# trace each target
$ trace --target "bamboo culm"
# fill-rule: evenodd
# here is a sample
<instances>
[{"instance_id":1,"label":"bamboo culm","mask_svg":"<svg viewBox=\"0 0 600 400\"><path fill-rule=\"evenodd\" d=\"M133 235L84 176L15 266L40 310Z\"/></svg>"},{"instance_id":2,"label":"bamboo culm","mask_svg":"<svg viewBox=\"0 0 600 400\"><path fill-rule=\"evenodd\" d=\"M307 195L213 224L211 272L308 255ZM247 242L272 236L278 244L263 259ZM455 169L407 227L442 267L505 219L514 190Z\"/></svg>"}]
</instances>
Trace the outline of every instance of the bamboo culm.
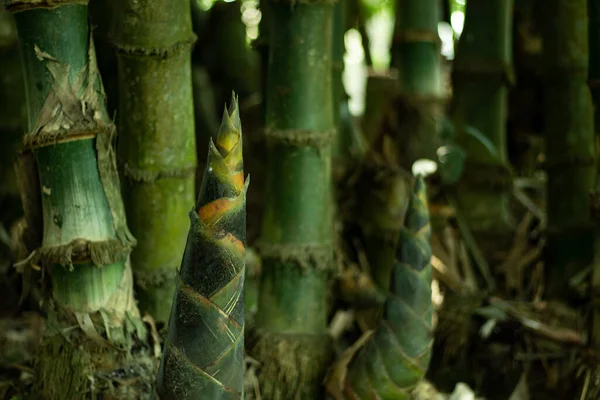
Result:
<instances>
[{"instance_id":1,"label":"bamboo culm","mask_svg":"<svg viewBox=\"0 0 600 400\"><path fill-rule=\"evenodd\" d=\"M192 30L190 2L186 0L145 0L141 1L124 0L115 3L115 12L110 37L116 50L118 65L119 105L118 122L120 135L118 153L120 169L124 178L123 193L129 224L138 244L132 253L132 264L137 294L142 311L150 313L156 321L167 323L171 307L170 301L174 288L175 278L185 245L188 223L186 215L189 205L194 201L197 158L196 153L191 63L191 48L196 38Z\"/></svg>"},{"instance_id":2,"label":"bamboo culm","mask_svg":"<svg viewBox=\"0 0 600 400\"><path fill-rule=\"evenodd\" d=\"M79 1L61 1L49 9L44 2L25 0L10 0L6 7L15 14L24 64L28 109L28 133L24 135L20 166L21 189L29 237L41 236L39 242L28 241L30 255L19 264L23 268L40 265L49 273L52 283L52 301L45 302L50 327L38 350L35 367L36 373L33 397L48 399L82 399L101 395L107 389L120 398L140 398L134 386L114 390L109 380L99 378L99 359L103 364L101 373L109 375L107 364L141 377L134 357L127 353L138 339L144 340L145 334L134 299L129 254L136 242L127 227L114 155L113 144L116 130L106 111L103 87L97 68L96 58L88 20L87 3ZM34 233L38 226L41 231L39 236Z\"/></svg>"},{"instance_id":3,"label":"bamboo culm","mask_svg":"<svg viewBox=\"0 0 600 400\"><path fill-rule=\"evenodd\" d=\"M570 292L568 283L572 277L588 267L592 261L594 248L590 206L590 192L593 188L596 177L593 117L593 106L588 83L589 50L587 0L547 0L544 5L540 18L544 43L542 58L544 69L544 116L546 156L545 168L547 173L547 242L544 250L547 275L547 293L548 297L563 296Z\"/></svg>"},{"instance_id":4,"label":"bamboo culm","mask_svg":"<svg viewBox=\"0 0 600 400\"><path fill-rule=\"evenodd\" d=\"M332 38L333 4L329 2L291 2L269 1L269 58L265 129L268 161L266 199L261 235L257 247L263 260L256 323L256 334L249 348L251 355L263 364L258 377L262 396L272 399L304 398L319 399L323 393L321 383L332 354L331 338L327 330L327 297L333 262L333 235L331 189L331 147L335 137L332 95Z\"/></svg>"},{"instance_id":5,"label":"bamboo culm","mask_svg":"<svg viewBox=\"0 0 600 400\"><path fill-rule=\"evenodd\" d=\"M246 196L249 180L244 181L243 170L241 125L237 100L234 95L229 110L225 110L216 143L210 140L208 158L196 207L190 214L191 223L186 248L177 280L163 356L158 374L156 390L160 399L175 399L179 400L204 399L219 400L243 398L244 348L244 290L245 268L244 261L246 222Z\"/></svg>"},{"instance_id":6,"label":"bamboo culm","mask_svg":"<svg viewBox=\"0 0 600 400\"><path fill-rule=\"evenodd\" d=\"M441 12L440 0L397 0L395 25L391 53L391 65L397 74L398 82L393 111L397 115L398 125L395 137L397 144L396 149L399 161L406 170L411 170L413 162L420 158L435 159L436 151L440 143L437 127L443 114L443 108L440 42L437 30Z\"/></svg>"},{"instance_id":7,"label":"bamboo culm","mask_svg":"<svg viewBox=\"0 0 600 400\"><path fill-rule=\"evenodd\" d=\"M480 245L485 249L493 248L497 249L510 245L513 226L508 203L512 187L512 174L507 153L506 125L508 109L508 86L513 82L512 61L512 0L493 0L488 2L474 1L467 5L464 30L458 43L452 75L454 92L450 113L456 132L457 142L468 152L463 175L457 187L457 202L472 230L477 233ZM492 144L495 151L491 152L465 131L469 128L477 129Z\"/></svg>"}]
</instances>

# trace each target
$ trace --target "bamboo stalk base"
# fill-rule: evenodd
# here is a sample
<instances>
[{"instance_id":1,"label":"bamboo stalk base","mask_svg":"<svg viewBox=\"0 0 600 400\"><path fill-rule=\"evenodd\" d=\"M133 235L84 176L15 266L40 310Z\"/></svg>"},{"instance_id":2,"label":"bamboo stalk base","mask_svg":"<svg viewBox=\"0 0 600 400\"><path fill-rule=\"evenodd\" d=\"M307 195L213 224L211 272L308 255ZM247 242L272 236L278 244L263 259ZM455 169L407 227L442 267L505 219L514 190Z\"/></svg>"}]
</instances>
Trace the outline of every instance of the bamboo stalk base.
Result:
<instances>
[{"instance_id":1,"label":"bamboo stalk base","mask_svg":"<svg viewBox=\"0 0 600 400\"><path fill-rule=\"evenodd\" d=\"M310 334L277 333L259 334L249 341L250 354L262 363L258 377L261 394L262 398L274 400L286 400L290 399L305 400L315 400L322 399L324 394L322 383L324 376L333 356L333 343L331 337L327 334Z\"/></svg>"}]
</instances>

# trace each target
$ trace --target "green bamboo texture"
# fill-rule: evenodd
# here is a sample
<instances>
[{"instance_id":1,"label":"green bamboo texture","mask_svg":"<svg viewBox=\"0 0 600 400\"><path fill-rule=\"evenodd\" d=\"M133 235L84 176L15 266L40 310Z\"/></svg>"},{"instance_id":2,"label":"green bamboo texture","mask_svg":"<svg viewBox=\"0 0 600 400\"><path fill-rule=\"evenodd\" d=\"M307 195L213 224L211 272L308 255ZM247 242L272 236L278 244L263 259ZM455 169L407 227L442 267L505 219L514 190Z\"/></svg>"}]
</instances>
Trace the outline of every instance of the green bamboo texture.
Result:
<instances>
[{"instance_id":1,"label":"green bamboo texture","mask_svg":"<svg viewBox=\"0 0 600 400\"><path fill-rule=\"evenodd\" d=\"M189 0L128 0L115 2L115 16L111 30L111 39L117 51L119 95L119 161L124 179L123 192L129 224L139 244L132 254L132 266L141 309L148 312L158 321L167 322L171 308L170 301L173 292L176 273L184 249L188 224L186 215L189 205L194 201L195 189L196 154L191 65L191 47L195 40L191 22L191 8Z\"/></svg>"},{"instance_id":2,"label":"green bamboo texture","mask_svg":"<svg viewBox=\"0 0 600 400\"><path fill-rule=\"evenodd\" d=\"M258 338L251 346L251 354L262 363L259 378L262 396L273 400L295 398L318 399L322 393L321 383L331 355L331 341L327 329L327 310L328 282L333 266L333 239L331 189L331 145L335 137L332 103L332 35L333 5L330 1L293 2L269 1L269 50L268 89L266 95L266 131L268 170L264 213L261 236L258 246L263 262L261 277L259 304L256 320Z\"/></svg>"},{"instance_id":3,"label":"green bamboo texture","mask_svg":"<svg viewBox=\"0 0 600 400\"><path fill-rule=\"evenodd\" d=\"M569 279L589 265L593 256L593 239L590 209L590 192L594 186L596 176L592 97L588 85L588 0L548 0L544 4L540 18L544 43L543 51L544 81L544 118L546 146L547 198L547 210L548 222L545 255L547 278L548 296L561 296L567 293Z\"/></svg>"},{"instance_id":4,"label":"green bamboo texture","mask_svg":"<svg viewBox=\"0 0 600 400\"><path fill-rule=\"evenodd\" d=\"M23 56L28 114L28 131L23 138L21 162L21 191L28 228L34 230L39 226L41 231L41 243L27 242L28 248L33 252L21 263L24 268L37 265L50 274L52 285L52 301L45 302L49 327L38 350L35 366L36 376L32 397L52 400L79 399L102 396L108 385L97 374L110 374L111 369L131 370L134 357L126 351L118 351L116 345L130 349L132 325L138 326L139 312L134 300L129 254L135 241L127 228L113 149L115 128L106 112L104 93L97 66L88 18L87 2L73 1L48 2L33 0L12 0L7 3L8 10L14 12ZM128 388L117 389L117 397L126 399ZM144 340L143 332L138 332L137 338ZM30 237L40 236L31 231ZM106 339L99 333L106 333Z\"/></svg>"},{"instance_id":5,"label":"green bamboo texture","mask_svg":"<svg viewBox=\"0 0 600 400\"><path fill-rule=\"evenodd\" d=\"M512 187L511 169L508 160L506 138L506 127L508 104L508 86L512 81L512 18L513 0L473 0L467 4L464 30L457 46L453 74L454 93L450 112L456 131L457 140L468 154L462 179L458 187L458 203L463 211L471 229L479 234L497 232L500 236L510 230L509 199ZM490 152L470 135L465 134L467 127L475 128L483 134L492 144L496 151Z\"/></svg>"},{"instance_id":6,"label":"green bamboo texture","mask_svg":"<svg viewBox=\"0 0 600 400\"><path fill-rule=\"evenodd\" d=\"M431 286L432 272L430 261L432 253L430 242L431 231L427 204L425 183L422 178L417 178L411 192L409 205L403 227L400 232L389 295L384 306L383 318L376 330L367 332L355 345L348 349L330 375L326 385L329 393L337 400L365 400L369 399L396 400L409 400L411 391L424 376L429 364L433 340Z\"/></svg>"},{"instance_id":7,"label":"green bamboo texture","mask_svg":"<svg viewBox=\"0 0 600 400\"><path fill-rule=\"evenodd\" d=\"M391 53L391 65L398 73L398 85L397 100L394 109L398 116L397 152L402 166L409 170L416 159L427 158L434 160L439 142L436 128L442 115L442 85L440 43L437 29L441 13L440 0L396 0L396 18Z\"/></svg>"},{"instance_id":8,"label":"green bamboo texture","mask_svg":"<svg viewBox=\"0 0 600 400\"><path fill-rule=\"evenodd\" d=\"M115 128L106 115L101 81L96 68L96 62L88 24L87 5L77 1L65 1L53 8L46 8L43 2L22 0L8 1L8 9L15 13L25 68L28 105L28 132L23 138L23 148L35 155L41 190L41 207L43 211L43 237L41 245L32 255L30 262L47 266L52 277L54 299L71 310L79 312L92 312L112 306L132 310L137 308L129 304L109 305L109 300L120 290L119 285L125 277L126 261L134 241L126 225L111 148Z\"/></svg>"},{"instance_id":9,"label":"green bamboo texture","mask_svg":"<svg viewBox=\"0 0 600 400\"><path fill-rule=\"evenodd\" d=\"M221 127L215 144L210 140L207 166L205 170L196 209L190 212L191 225L173 300L167 338L157 380L156 390L160 399L204 399L219 400L243 398L244 346L244 288L245 268L244 261L246 222L246 193L249 180L244 183L243 170L241 125L237 98L233 97L229 108L224 113Z\"/></svg>"}]
</instances>

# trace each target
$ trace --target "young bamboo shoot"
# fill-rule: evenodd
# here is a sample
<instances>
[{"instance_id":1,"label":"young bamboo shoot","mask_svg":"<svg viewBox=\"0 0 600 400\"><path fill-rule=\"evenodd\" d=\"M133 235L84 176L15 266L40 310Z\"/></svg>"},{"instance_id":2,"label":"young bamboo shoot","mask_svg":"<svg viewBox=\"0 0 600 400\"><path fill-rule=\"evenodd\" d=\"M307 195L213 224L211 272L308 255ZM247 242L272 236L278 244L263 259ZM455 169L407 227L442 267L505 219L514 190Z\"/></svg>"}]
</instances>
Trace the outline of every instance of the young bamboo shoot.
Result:
<instances>
[{"instance_id":1,"label":"young bamboo shoot","mask_svg":"<svg viewBox=\"0 0 600 400\"><path fill-rule=\"evenodd\" d=\"M243 169L241 125L237 100L234 96L230 105L229 111L225 110L221 127L215 144L210 139L208 159L196 208L190 212L191 226L174 296L164 352L157 380L157 393L161 399L204 399L219 400L243 398L244 346L244 288L245 268L244 261L246 222L246 193L249 181L244 182Z\"/></svg>"},{"instance_id":2,"label":"young bamboo shoot","mask_svg":"<svg viewBox=\"0 0 600 400\"><path fill-rule=\"evenodd\" d=\"M412 389L425 375L430 359L433 340L433 308L431 296L431 282L432 276L429 214L427 204L425 182L419 177L413 186L404 226L400 231L389 296L384 306L383 318L376 330L367 332L351 347L342 356L330 371L326 384L328 392L337 400L355 399L364 400L376 398L386 400L408 400Z\"/></svg>"}]
</instances>

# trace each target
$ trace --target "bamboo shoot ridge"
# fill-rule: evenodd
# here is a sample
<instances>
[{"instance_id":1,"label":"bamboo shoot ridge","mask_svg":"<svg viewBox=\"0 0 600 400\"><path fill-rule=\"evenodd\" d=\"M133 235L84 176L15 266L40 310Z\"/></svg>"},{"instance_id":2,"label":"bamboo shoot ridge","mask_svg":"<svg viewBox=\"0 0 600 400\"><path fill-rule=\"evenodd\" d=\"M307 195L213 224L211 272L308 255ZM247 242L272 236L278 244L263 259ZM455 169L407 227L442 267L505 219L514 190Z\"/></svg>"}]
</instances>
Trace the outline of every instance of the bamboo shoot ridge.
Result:
<instances>
[{"instance_id":1,"label":"bamboo shoot ridge","mask_svg":"<svg viewBox=\"0 0 600 400\"><path fill-rule=\"evenodd\" d=\"M366 334L342 355L339 361L331 368L325 383L327 390L336 400L355 399L371 399L375 396L385 400L409 399L411 390L424 376L429 364L433 339L433 330L432 326L433 310L431 298L431 265L430 226L424 181L419 177L413 187L404 227L400 233L389 296L384 307L383 320L375 331Z\"/></svg>"},{"instance_id":2,"label":"bamboo shoot ridge","mask_svg":"<svg viewBox=\"0 0 600 400\"><path fill-rule=\"evenodd\" d=\"M43 215L43 237L41 245L25 260L25 264L43 265L49 268L52 276L54 297L64 306L79 312L93 312L106 307L111 297L117 293L125 274L127 257L135 241L127 229L111 147L115 129L105 113L102 84L97 70L94 49L87 23L87 6L78 2L52 2L57 8L45 9L47 2L21 1L8 1L8 9L15 13L22 48L27 83L29 116L29 132L23 138L24 151L35 153L41 189L41 204L32 206L41 208ZM134 313L138 310L133 307L129 311Z\"/></svg>"},{"instance_id":3,"label":"bamboo shoot ridge","mask_svg":"<svg viewBox=\"0 0 600 400\"><path fill-rule=\"evenodd\" d=\"M249 179L243 180L242 138L237 99L234 95L229 109L224 112L222 124L215 143L210 140L207 166L204 175L196 208L190 213L191 225L174 298L165 349L157 380L157 393L161 399L239 399L243 397L244 309L245 202Z\"/></svg>"}]
</instances>

